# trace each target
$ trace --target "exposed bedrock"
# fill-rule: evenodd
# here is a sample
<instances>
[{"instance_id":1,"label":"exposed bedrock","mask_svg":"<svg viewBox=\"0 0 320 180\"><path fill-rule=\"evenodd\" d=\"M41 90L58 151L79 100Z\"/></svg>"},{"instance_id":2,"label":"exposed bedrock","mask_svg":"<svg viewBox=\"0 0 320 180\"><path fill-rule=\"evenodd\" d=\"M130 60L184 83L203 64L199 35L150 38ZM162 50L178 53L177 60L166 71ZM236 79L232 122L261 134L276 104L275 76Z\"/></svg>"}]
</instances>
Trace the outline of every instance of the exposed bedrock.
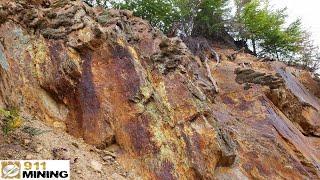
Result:
<instances>
[{"instance_id":1,"label":"exposed bedrock","mask_svg":"<svg viewBox=\"0 0 320 180\"><path fill-rule=\"evenodd\" d=\"M49 125L83 139L88 143L103 149L113 144L118 144L123 152L119 156L119 162L126 168L136 172L144 179L234 179L256 178L260 179L281 178L319 178L319 161L320 153L316 146L319 140L307 136L319 136L319 101L315 96L316 87L305 89L304 85L287 70L274 62L258 62L254 57L239 52L233 61L222 58L220 63L215 62L220 59L211 55L204 57L193 54L180 39L167 37L143 20L133 16L132 12L92 8L79 1L50 1L26 3L21 1L1 1L0 16L0 108L17 108L43 121ZM230 55L229 50L214 47L221 57ZM247 67L241 67L244 63Z\"/></svg>"}]
</instances>

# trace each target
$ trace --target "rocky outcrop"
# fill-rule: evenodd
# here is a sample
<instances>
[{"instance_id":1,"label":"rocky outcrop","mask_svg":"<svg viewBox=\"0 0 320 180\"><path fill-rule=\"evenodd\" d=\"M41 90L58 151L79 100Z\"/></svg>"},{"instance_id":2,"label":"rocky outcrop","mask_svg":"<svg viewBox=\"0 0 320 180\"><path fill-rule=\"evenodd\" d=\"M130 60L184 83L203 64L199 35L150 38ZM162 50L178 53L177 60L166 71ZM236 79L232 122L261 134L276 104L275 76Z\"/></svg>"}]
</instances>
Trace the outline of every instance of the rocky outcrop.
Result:
<instances>
[{"instance_id":1,"label":"rocky outcrop","mask_svg":"<svg viewBox=\"0 0 320 180\"><path fill-rule=\"evenodd\" d=\"M275 75L258 72L252 69L242 69L238 68L234 71L237 75L236 80L237 83L244 84L244 88L247 89L251 88L253 84L258 84L264 86L268 86L270 90L266 94L271 101L291 120L293 121L303 134L313 136L318 136L319 132L319 124L318 119L320 119L319 106L319 100L315 96L316 92L315 87L319 85L305 73L301 82L306 84L305 88L299 81L298 77L296 78L289 69L284 66L277 63L273 63L273 68L276 72ZM308 81L302 81L306 78L308 78ZM311 87L308 91L306 87Z\"/></svg>"},{"instance_id":2,"label":"rocky outcrop","mask_svg":"<svg viewBox=\"0 0 320 180\"><path fill-rule=\"evenodd\" d=\"M237 68L235 71L236 75L237 73L236 81L237 83L242 84L246 83L246 87L250 86L250 84L259 84L263 86L267 86L271 88L269 89L277 89L283 85L283 80L276 76L280 76L278 74L274 75L271 74L267 75L266 73L254 71L253 69L243 69Z\"/></svg>"},{"instance_id":3,"label":"rocky outcrop","mask_svg":"<svg viewBox=\"0 0 320 180\"><path fill-rule=\"evenodd\" d=\"M320 116L320 106L318 98L311 92L313 91L308 91L306 87L302 85L302 84L292 73L289 69L275 64L274 68L281 76L284 80L286 85L285 88L274 90L270 93L271 99L278 108L297 125L304 134L310 136L319 136L320 126L319 122ZM312 83L312 81L309 82Z\"/></svg>"},{"instance_id":4,"label":"rocky outcrop","mask_svg":"<svg viewBox=\"0 0 320 180\"><path fill-rule=\"evenodd\" d=\"M134 16L128 11L94 9L79 1L49 1L38 3L9 2L4 0L0 13L1 18L0 37L0 107L7 109L15 107L57 129L64 131L101 149L117 144L121 149L117 159L124 168L135 172L145 179L230 179L257 178L261 179L280 178L319 178L319 152L313 148L319 142L317 138L311 140L306 135L318 135L317 117L319 100L313 97L312 92L295 88L304 86L296 78L283 71L276 62L258 62L254 57L241 53L231 61L224 59L217 65L218 58L209 53L200 53L203 57L193 54L180 39L167 37L143 20ZM226 52L222 49L215 48L220 55L230 56L234 51ZM251 86L244 89L241 84ZM288 101L294 105L286 105Z\"/></svg>"}]
</instances>

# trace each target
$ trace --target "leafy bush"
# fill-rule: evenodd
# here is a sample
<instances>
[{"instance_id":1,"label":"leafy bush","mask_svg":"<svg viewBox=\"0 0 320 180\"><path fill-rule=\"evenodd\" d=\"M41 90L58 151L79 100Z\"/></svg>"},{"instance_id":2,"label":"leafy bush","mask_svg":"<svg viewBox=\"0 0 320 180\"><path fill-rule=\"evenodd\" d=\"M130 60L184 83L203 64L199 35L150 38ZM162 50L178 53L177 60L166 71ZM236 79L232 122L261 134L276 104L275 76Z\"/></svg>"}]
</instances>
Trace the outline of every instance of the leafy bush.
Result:
<instances>
[{"instance_id":1,"label":"leafy bush","mask_svg":"<svg viewBox=\"0 0 320 180\"><path fill-rule=\"evenodd\" d=\"M5 110L0 108L0 119L2 119L2 129L4 134L6 135L13 130L18 128L21 127L22 123L23 122L18 110L14 108L10 110Z\"/></svg>"}]
</instances>

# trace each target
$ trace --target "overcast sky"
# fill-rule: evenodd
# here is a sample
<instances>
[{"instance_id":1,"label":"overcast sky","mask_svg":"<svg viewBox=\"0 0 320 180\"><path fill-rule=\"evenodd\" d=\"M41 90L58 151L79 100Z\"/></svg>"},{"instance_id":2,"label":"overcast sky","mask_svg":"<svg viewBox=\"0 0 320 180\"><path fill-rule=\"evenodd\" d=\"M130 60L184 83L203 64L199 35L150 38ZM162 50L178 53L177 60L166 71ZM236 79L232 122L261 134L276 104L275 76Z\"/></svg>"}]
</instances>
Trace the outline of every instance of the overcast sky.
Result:
<instances>
[{"instance_id":1,"label":"overcast sky","mask_svg":"<svg viewBox=\"0 0 320 180\"><path fill-rule=\"evenodd\" d=\"M320 46L320 0L270 0L271 5L274 5L275 8L278 8L287 7L288 9L289 20L292 21L299 17L302 19L302 22L304 26L308 31L312 33L313 37L313 39L318 46Z\"/></svg>"}]
</instances>

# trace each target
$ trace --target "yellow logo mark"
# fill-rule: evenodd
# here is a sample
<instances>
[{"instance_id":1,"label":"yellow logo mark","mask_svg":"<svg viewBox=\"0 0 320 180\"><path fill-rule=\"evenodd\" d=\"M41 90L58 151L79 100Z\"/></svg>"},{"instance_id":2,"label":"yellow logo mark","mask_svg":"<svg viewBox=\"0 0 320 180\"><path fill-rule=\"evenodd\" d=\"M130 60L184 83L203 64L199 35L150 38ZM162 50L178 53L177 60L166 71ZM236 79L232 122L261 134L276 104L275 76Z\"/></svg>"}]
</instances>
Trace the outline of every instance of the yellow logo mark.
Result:
<instances>
[{"instance_id":1,"label":"yellow logo mark","mask_svg":"<svg viewBox=\"0 0 320 180\"><path fill-rule=\"evenodd\" d=\"M8 161L6 161L1 163L1 178L4 179L20 179L20 169L21 167L20 162Z\"/></svg>"}]
</instances>

